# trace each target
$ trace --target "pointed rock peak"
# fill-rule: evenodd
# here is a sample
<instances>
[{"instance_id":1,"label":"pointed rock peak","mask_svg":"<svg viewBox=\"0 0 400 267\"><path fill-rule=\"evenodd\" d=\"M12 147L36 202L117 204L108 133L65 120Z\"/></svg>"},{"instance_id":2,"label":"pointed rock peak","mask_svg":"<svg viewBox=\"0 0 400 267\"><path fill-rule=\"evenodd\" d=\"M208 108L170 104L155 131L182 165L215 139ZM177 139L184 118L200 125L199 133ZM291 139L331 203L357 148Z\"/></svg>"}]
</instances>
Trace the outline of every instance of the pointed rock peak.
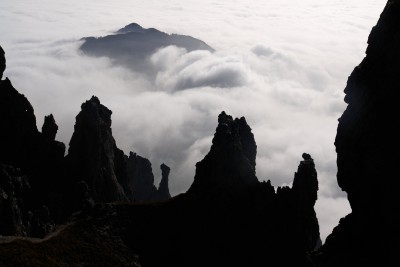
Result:
<instances>
[{"instance_id":1,"label":"pointed rock peak","mask_svg":"<svg viewBox=\"0 0 400 267\"><path fill-rule=\"evenodd\" d=\"M102 105L97 97L93 97L81 105L82 111L76 116L75 130L72 136L70 143L68 159L71 170L70 176L77 181L83 179L91 189L94 201L107 202L126 199L123 189L119 181L123 180L123 173L119 172L117 167L119 162L118 157L119 153L112 135L111 124L111 116L112 112L106 107Z\"/></svg>"},{"instance_id":2,"label":"pointed rock peak","mask_svg":"<svg viewBox=\"0 0 400 267\"><path fill-rule=\"evenodd\" d=\"M212 143L210 151L203 160L196 164L196 173L194 182L188 192L199 192L227 190L237 191L240 187L259 183L255 173L255 160L257 147L251 129L247 124L244 118L238 119L234 119L223 111L218 117L218 125Z\"/></svg>"},{"instance_id":3,"label":"pointed rock peak","mask_svg":"<svg viewBox=\"0 0 400 267\"><path fill-rule=\"evenodd\" d=\"M92 96L90 100L88 101L94 104L100 105L100 101L96 96Z\"/></svg>"},{"instance_id":4,"label":"pointed rock peak","mask_svg":"<svg viewBox=\"0 0 400 267\"><path fill-rule=\"evenodd\" d=\"M54 118L52 114L45 116L44 123L42 127L42 133L45 139L54 141L58 130L58 126L56 123Z\"/></svg>"},{"instance_id":5,"label":"pointed rock peak","mask_svg":"<svg viewBox=\"0 0 400 267\"><path fill-rule=\"evenodd\" d=\"M0 80L2 79L3 73L6 67L6 64L5 53L1 46L0 47Z\"/></svg>"},{"instance_id":6,"label":"pointed rock peak","mask_svg":"<svg viewBox=\"0 0 400 267\"><path fill-rule=\"evenodd\" d=\"M240 144L241 151L247 159L255 171L256 159L257 148L254 137L250 127L247 123L244 117L233 119L232 116L228 115L223 111L218 117L218 126L213 141L213 146L216 145L216 146L229 143L229 141L231 145L235 143Z\"/></svg>"},{"instance_id":7,"label":"pointed rock peak","mask_svg":"<svg viewBox=\"0 0 400 267\"><path fill-rule=\"evenodd\" d=\"M303 152L302 157L303 159L309 161L309 160L313 161L313 160L310 154L304 153Z\"/></svg>"},{"instance_id":8,"label":"pointed rock peak","mask_svg":"<svg viewBox=\"0 0 400 267\"><path fill-rule=\"evenodd\" d=\"M232 117L232 116L226 114L225 111L223 111L219 114L218 118L218 122L219 124L228 122L233 120Z\"/></svg>"},{"instance_id":9,"label":"pointed rock peak","mask_svg":"<svg viewBox=\"0 0 400 267\"><path fill-rule=\"evenodd\" d=\"M162 173L162 177L159 185L158 192L158 196L159 200L165 200L171 198L171 196L169 190L169 178L170 168L166 165L164 163L160 166Z\"/></svg>"},{"instance_id":10,"label":"pointed rock peak","mask_svg":"<svg viewBox=\"0 0 400 267\"><path fill-rule=\"evenodd\" d=\"M160 165L160 168L162 172L162 176L164 177L164 174L168 177L170 171L170 167L169 167L163 163Z\"/></svg>"},{"instance_id":11,"label":"pointed rock peak","mask_svg":"<svg viewBox=\"0 0 400 267\"><path fill-rule=\"evenodd\" d=\"M315 167L314 161L310 155L306 153L303 153L302 156L304 160L300 162L300 164L294 178L292 188L295 193L302 199L310 203L313 207L317 199L318 185L317 173Z\"/></svg>"},{"instance_id":12,"label":"pointed rock peak","mask_svg":"<svg viewBox=\"0 0 400 267\"><path fill-rule=\"evenodd\" d=\"M88 100L81 105L81 107L82 111L77 115L83 117L81 116L87 117L88 120L92 123L102 124L104 123L107 127L111 127L111 119L112 111L110 110L105 106L101 104L99 99L96 96L92 96L90 100Z\"/></svg>"}]
</instances>

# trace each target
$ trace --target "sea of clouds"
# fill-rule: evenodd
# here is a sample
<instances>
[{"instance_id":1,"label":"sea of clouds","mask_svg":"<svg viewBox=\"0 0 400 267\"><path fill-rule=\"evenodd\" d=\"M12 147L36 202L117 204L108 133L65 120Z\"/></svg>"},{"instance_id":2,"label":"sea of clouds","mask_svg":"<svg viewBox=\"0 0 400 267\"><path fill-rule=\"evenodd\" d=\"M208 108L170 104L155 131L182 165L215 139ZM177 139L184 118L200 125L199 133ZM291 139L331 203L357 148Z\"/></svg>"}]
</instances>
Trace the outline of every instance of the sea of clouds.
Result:
<instances>
[{"instance_id":1,"label":"sea of clouds","mask_svg":"<svg viewBox=\"0 0 400 267\"><path fill-rule=\"evenodd\" d=\"M338 187L336 181L336 156L334 144L338 119L345 108L343 89L352 70L363 59L368 34L377 21L386 1L382 0L317 0L225 1L209 0L197 1L191 0L149 1L127 0L116 1L40 0L5 0L0 2L0 43L6 52L7 66L5 74L19 91L27 96L34 108L39 129L45 115L52 113L59 126L58 139L68 145L81 104L95 94L102 103L113 111L113 134L119 147L127 153L133 151L150 159L158 182L160 177L159 165L164 162L171 167L170 188L173 195L186 191L193 180L196 162L202 159L209 150L219 114L223 110L235 117L245 116L254 133L257 144L257 175L260 180L271 180L273 185L290 185L303 152L310 153L315 161L320 184L319 197L316 207L323 240L342 217L351 211L346 196ZM188 52L181 48L171 46L156 51L148 60L157 70L156 78L150 80L145 76L114 64L107 58L91 58L79 51L82 37L107 35L134 21L146 28L153 27L165 32L189 35L203 40L217 52L199 51Z\"/></svg>"}]
</instances>

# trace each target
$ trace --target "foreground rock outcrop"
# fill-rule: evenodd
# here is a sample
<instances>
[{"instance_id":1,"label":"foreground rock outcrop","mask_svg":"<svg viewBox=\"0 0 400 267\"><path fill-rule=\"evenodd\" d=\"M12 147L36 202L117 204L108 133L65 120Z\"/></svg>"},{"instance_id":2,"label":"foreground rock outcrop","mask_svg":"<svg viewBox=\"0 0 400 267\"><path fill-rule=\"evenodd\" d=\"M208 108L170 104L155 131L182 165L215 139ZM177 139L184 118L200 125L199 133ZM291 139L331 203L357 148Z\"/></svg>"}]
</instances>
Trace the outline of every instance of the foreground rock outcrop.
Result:
<instances>
[{"instance_id":1,"label":"foreground rock outcrop","mask_svg":"<svg viewBox=\"0 0 400 267\"><path fill-rule=\"evenodd\" d=\"M256 145L251 129L244 118L235 119L223 112L219 116L216 131L210 151L203 160L197 163L194 182L188 191L169 200L161 205L148 205L120 206L116 207L119 220L126 225L125 239L139 256L143 266L260 266L264 265L279 266L313 266L309 254L319 242L319 231L318 222L313 208L317 197L318 183L314 162L309 154L305 154L296 174L293 188L279 188L276 193L270 182L259 182L255 174Z\"/></svg>"},{"instance_id":2,"label":"foreground rock outcrop","mask_svg":"<svg viewBox=\"0 0 400 267\"><path fill-rule=\"evenodd\" d=\"M398 259L400 231L399 224L400 220L398 194L400 183L398 176L398 169L400 142L400 113L398 107L398 100L400 84L399 74L400 60L400 0L389 0L377 24L373 29L369 37L366 56L359 66L355 68L349 79L345 89L347 108L340 118L335 143L338 156L337 160L338 170L337 178L339 186L346 192L353 212L342 219L339 224L328 237L325 244L318 255L319 266L392 266Z\"/></svg>"},{"instance_id":3,"label":"foreground rock outcrop","mask_svg":"<svg viewBox=\"0 0 400 267\"><path fill-rule=\"evenodd\" d=\"M314 209L318 188L318 182L314 161L311 156L305 153L296 173L292 187L279 187L276 192L270 181L261 183L256 176L256 158L257 148L254 136L244 117L235 119L223 111L218 117L218 123L209 153L197 164L194 182L187 192L170 199L168 184L170 168L164 164L160 166L162 173L160 185L156 188L150 161L132 152L127 156L118 148L112 135L111 122L111 112L94 96L83 104L76 118L75 130L71 139L68 155L64 157L65 145L55 140L58 128L53 115L46 116L41 132L37 131L36 120L33 109L28 100L14 89L7 78L0 85L0 114L4 116L4 131L0 131L0 143L4 149L0 150L0 233L8 235L47 237L41 240L10 237L0 240L0 263L5 266L22 265L68 265L75 264L93 266L164 266L185 267L216 266L289 266L312 267L311 253L319 242L319 228ZM47 234L58 227L57 231ZM60 228L61 223L68 224Z\"/></svg>"}]
</instances>

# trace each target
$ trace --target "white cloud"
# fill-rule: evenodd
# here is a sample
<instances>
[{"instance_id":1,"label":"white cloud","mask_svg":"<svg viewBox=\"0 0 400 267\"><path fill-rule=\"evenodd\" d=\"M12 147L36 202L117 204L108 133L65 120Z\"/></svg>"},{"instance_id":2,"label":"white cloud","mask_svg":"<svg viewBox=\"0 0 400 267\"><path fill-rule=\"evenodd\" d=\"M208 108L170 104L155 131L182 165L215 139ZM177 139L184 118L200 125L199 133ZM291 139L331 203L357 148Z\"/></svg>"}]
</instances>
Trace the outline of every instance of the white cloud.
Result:
<instances>
[{"instance_id":1,"label":"white cloud","mask_svg":"<svg viewBox=\"0 0 400 267\"><path fill-rule=\"evenodd\" d=\"M219 53L212 53L208 51L194 51L186 54L184 49L173 46L169 46L159 50L151 56L150 61L156 67L160 67L155 82L156 88L163 89L167 91L172 91L195 88L202 87L211 87L228 88L244 86L248 84L249 80L248 70L240 58L233 56L220 55Z\"/></svg>"},{"instance_id":2,"label":"white cloud","mask_svg":"<svg viewBox=\"0 0 400 267\"><path fill-rule=\"evenodd\" d=\"M340 219L351 212L351 209L348 202L347 197L336 198L332 198L326 197L319 195L319 198L315 206L316 214L317 212L319 222L321 237L323 242L325 242L325 238L331 233L334 227L338 225Z\"/></svg>"},{"instance_id":3,"label":"white cloud","mask_svg":"<svg viewBox=\"0 0 400 267\"><path fill-rule=\"evenodd\" d=\"M234 116L245 116L255 135L258 148L257 173L259 179L271 179L274 185L290 184L303 152L309 152L315 160L320 180L320 197L316 207L324 238L341 217L349 211L348 205L336 183L336 156L333 144L337 125L337 119L344 110L343 91L348 76L364 55L368 33L377 20L386 1L371 0L333 1L306 0L302 1L248 1L224 2L213 0L161 1L107 1L37 0L0 1L0 42L6 52L7 68L5 75L9 77L17 89L28 97L35 109L40 129L45 114L53 113L60 127L59 138L67 144L72 133L75 117L82 102L97 94L102 103L113 111L113 133L119 146L127 152L133 150L151 160L157 177L161 177L157 167L164 161L171 166L171 187L173 194L185 191L193 181L195 165L208 152L217 122L217 115L223 110ZM88 58L77 51L80 37L104 35L135 21L145 27L154 27L165 32L191 35L204 41L216 49L216 53L201 51L187 53L183 49L168 47L157 52L150 59L159 72L155 81L150 81L141 75L111 64L107 58Z\"/></svg>"}]
</instances>

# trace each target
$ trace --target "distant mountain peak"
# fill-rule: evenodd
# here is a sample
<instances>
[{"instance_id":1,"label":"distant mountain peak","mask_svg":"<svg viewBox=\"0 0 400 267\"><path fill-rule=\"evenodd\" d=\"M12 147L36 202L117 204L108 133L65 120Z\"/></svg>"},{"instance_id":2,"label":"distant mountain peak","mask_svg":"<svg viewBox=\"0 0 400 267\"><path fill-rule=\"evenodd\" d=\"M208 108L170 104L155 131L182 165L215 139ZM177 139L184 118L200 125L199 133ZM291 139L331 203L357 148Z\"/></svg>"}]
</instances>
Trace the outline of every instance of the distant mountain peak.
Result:
<instances>
[{"instance_id":1,"label":"distant mountain peak","mask_svg":"<svg viewBox=\"0 0 400 267\"><path fill-rule=\"evenodd\" d=\"M131 32L136 32L141 33L146 31L146 29L145 29L138 24L136 23L131 23L120 29L115 33L119 34L123 34Z\"/></svg>"},{"instance_id":2,"label":"distant mountain peak","mask_svg":"<svg viewBox=\"0 0 400 267\"><path fill-rule=\"evenodd\" d=\"M200 50L214 52L215 50L203 41L187 35L182 35L173 33L171 34L160 31L154 28L150 28L146 29L136 23L131 23L120 29L113 34L101 37L86 37L82 39L84 41L80 48L86 55L98 57L107 57L111 59L114 64L123 66L131 70L148 75L155 78L158 70L148 59L160 49L170 46L174 46L185 49L188 52Z\"/></svg>"}]
</instances>

